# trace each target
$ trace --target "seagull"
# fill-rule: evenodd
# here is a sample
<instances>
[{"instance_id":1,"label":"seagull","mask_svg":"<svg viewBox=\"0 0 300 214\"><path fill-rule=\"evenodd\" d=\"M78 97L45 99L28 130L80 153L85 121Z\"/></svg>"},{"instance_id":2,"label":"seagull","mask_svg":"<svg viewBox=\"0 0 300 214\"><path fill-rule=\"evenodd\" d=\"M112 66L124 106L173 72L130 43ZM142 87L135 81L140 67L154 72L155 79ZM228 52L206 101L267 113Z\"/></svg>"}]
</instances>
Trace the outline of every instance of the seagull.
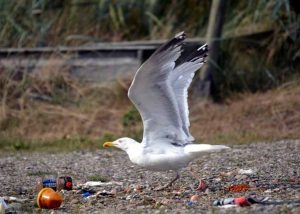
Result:
<instances>
[{"instance_id":1,"label":"seagull","mask_svg":"<svg viewBox=\"0 0 300 214\"><path fill-rule=\"evenodd\" d=\"M158 48L148 60L143 63L136 73L128 91L128 96L141 115L144 127L142 143L127 137L123 137L112 142L105 142L102 147L115 147L125 151L128 155L131 162L148 170L157 171L167 171L171 170L176 172L176 177L164 186L158 188L155 190L162 190L172 185L180 176L180 170L187 167L190 162L198 158L202 154L206 152L213 152L230 148L224 145L214 145L193 143L194 139L189 130L190 124L189 120L188 97L188 90L196 71L200 69L205 62L207 56L208 48L207 44L201 46L178 64L176 62L181 55L183 48L183 43L186 37L185 33L181 32Z\"/></svg>"}]
</instances>

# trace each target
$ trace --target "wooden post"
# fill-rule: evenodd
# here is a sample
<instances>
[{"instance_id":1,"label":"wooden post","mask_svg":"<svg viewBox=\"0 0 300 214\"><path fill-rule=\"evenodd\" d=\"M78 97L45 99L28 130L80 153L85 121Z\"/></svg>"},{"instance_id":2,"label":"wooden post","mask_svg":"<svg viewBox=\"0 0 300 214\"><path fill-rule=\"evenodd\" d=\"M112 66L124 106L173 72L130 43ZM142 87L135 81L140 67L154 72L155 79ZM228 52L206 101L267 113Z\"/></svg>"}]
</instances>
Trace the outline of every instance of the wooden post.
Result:
<instances>
[{"instance_id":1,"label":"wooden post","mask_svg":"<svg viewBox=\"0 0 300 214\"><path fill-rule=\"evenodd\" d=\"M224 19L226 4L226 0L213 0L211 7L208 27L207 31L206 38L208 45L209 50L208 57L208 62L205 66L200 76L200 80L198 80L195 86L194 93L197 97L200 95L200 98L206 98L212 95L212 91L214 82L215 70L215 64L217 63L219 55L221 35L222 35L222 28Z\"/></svg>"}]
</instances>

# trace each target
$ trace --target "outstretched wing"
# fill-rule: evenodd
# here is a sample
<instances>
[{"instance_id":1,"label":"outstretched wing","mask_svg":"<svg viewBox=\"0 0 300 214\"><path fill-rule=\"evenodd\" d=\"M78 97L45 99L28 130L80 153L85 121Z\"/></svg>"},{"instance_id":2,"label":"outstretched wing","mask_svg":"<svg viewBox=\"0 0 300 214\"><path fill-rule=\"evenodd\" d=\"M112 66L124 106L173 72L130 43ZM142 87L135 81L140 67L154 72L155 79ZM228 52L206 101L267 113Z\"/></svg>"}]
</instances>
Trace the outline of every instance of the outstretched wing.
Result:
<instances>
[{"instance_id":1,"label":"outstretched wing","mask_svg":"<svg viewBox=\"0 0 300 214\"><path fill-rule=\"evenodd\" d=\"M154 52L154 53L139 69L136 73L128 92L129 97L140 113L143 121L144 129L143 142L146 146L150 146L151 144L159 141L163 138L170 141L183 142L187 138L182 128L183 127L176 96L175 96L169 76L175 67L175 62L181 54L181 46L185 38L185 34L183 32L176 35L174 38L167 42Z\"/></svg>"},{"instance_id":2,"label":"outstretched wing","mask_svg":"<svg viewBox=\"0 0 300 214\"><path fill-rule=\"evenodd\" d=\"M182 64L178 65L171 73L169 78L175 95L182 123L182 128L184 132L188 137L188 141L193 141L194 139L190 133L189 130L190 123L189 120L188 97L188 89L191 83L196 71L200 69L205 62L205 57L207 56L208 48L207 43L199 48L185 59Z\"/></svg>"}]
</instances>

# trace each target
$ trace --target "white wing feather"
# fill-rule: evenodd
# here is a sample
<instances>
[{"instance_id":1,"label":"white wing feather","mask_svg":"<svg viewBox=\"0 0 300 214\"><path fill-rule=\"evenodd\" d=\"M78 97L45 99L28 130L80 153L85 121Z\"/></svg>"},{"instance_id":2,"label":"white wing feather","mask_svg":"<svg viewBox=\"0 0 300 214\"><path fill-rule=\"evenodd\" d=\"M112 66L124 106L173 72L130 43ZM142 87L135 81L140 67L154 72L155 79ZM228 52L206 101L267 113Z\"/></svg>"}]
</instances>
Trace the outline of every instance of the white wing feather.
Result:
<instances>
[{"instance_id":1,"label":"white wing feather","mask_svg":"<svg viewBox=\"0 0 300 214\"><path fill-rule=\"evenodd\" d=\"M186 34L182 32L166 43L157 50L139 69L136 73L128 92L129 97L140 113L143 121L144 129L143 141L141 142L146 146L151 146L154 144L163 142L168 143L185 144L189 142L192 138L188 130L189 126L187 95L187 90L196 71L200 68L203 63L203 58L196 55L189 61L183 63L175 68L175 61L181 56L181 46Z\"/></svg>"},{"instance_id":2,"label":"white wing feather","mask_svg":"<svg viewBox=\"0 0 300 214\"><path fill-rule=\"evenodd\" d=\"M140 113L143 121L144 128L143 143L148 146L149 142L154 143L159 141L159 139L166 138L182 140L184 139L184 133L182 129L182 122L180 117L176 98L173 93L171 85L168 84L168 76L175 66L175 62L179 57L181 53L181 45L185 37L186 36L182 33L176 36L157 50L139 69L135 75L134 79L129 89L128 94L129 97Z\"/></svg>"},{"instance_id":3,"label":"white wing feather","mask_svg":"<svg viewBox=\"0 0 300 214\"><path fill-rule=\"evenodd\" d=\"M176 97L180 114L181 120L182 120L183 130L187 136L189 141L193 141L194 139L192 135L190 134L189 129L190 123L189 119L188 96L188 89L191 83L196 71L200 69L204 63L204 60L206 56L207 48L206 44L199 48L186 59L187 61L177 66L171 74L169 78Z\"/></svg>"}]
</instances>

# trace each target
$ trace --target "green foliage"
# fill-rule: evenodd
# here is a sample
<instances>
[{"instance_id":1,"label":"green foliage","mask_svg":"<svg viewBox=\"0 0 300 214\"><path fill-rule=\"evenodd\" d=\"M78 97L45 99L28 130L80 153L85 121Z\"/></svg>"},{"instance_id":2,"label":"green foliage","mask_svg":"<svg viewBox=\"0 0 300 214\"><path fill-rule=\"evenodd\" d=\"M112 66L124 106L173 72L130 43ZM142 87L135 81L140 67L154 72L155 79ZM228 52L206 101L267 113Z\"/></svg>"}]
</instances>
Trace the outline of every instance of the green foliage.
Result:
<instances>
[{"instance_id":1,"label":"green foliage","mask_svg":"<svg viewBox=\"0 0 300 214\"><path fill-rule=\"evenodd\" d=\"M137 123L141 122L141 118L139 113L136 108L133 108L126 113L124 115L122 119L122 123L124 127L128 127L137 125Z\"/></svg>"},{"instance_id":2,"label":"green foliage","mask_svg":"<svg viewBox=\"0 0 300 214\"><path fill-rule=\"evenodd\" d=\"M232 20L225 23L224 30L225 36L243 34L241 30L247 30L243 33L251 33L251 29L255 31L270 32L259 35L251 35L222 40L221 56L219 61L215 63L216 72L214 77L216 81L215 84L214 98L218 100L229 96L233 93L242 92L249 92L264 91L299 77L300 62L299 58L300 32L300 14L293 10L288 1L282 0L275 0L271 1L232 1L233 10L229 11L226 18Z\"/></svg>"},{"instance_id":3,"label":"green foliage","mask_svg":"<svg viewBox=\"0 0 300 214\"><path fill-rule=\"evenodd\" d=\"M90 175L92 176L88 176L87 179L89 181L98 181L105 182L109 182L111 179L106 176L98 175Z\"/></svg>"},{"instance_id":4,"label":"green foliage","mask_svg":"<svg viewBox=\"0 0 300 214\"><path fill-rule=\"evenodd\" d=\"M0 149L16 151L28 150L31 149L31 141L26 140L19 138L14 138L16 139L6 137L4 136L0 136Z\"/></svg>"},{"instance_id":5,"label":"green foliage","mask_svg":"<svg viewBox=\"0 0 300 214\"><path fill-rule=\"evenodd\" d=\"M133 107L133 108L123 115L122 121L124 132L124 134L128 137L130 137L138 141L141 141L142 139L142 135L143 133L141 116L140 115L136 108Z\"/></svg>"},{"instance_id":6,"label":"green foliage","mask_svg":"<svg viewBox=\"0 0 300 214\"><path fill-rule=\"evenodd\" d=\"M81 150L86 150L101 149L102 142L95 140L87 138L81 137L76 137L59 139L49 140L30 140L20 137L12 137L0 136L0 150L5 151L29 151L52 152L63 152Z\"/></svg>"},{"instance_id":7,"label":"green foliage","mask_svg":"<svg viewBox=\"0 0 300 214\"><path fill-rule=\"evenodd\" d=\"M210 5L210 1L204 1L200 3L196 0L174 1L168 0L164 1L152 0L139 1L133 0L114 1L108 0L103 0L81 1L75 0L71 1L47 0L22 0L14 1L0 0L0 40L3 47L27 47L59 45L76 45L88 42L101 40L106 41L137 40L145 38L150 39L159 39L168 37L183 29L192 35L204 35Z\"/></svg>"}]
</instances>

